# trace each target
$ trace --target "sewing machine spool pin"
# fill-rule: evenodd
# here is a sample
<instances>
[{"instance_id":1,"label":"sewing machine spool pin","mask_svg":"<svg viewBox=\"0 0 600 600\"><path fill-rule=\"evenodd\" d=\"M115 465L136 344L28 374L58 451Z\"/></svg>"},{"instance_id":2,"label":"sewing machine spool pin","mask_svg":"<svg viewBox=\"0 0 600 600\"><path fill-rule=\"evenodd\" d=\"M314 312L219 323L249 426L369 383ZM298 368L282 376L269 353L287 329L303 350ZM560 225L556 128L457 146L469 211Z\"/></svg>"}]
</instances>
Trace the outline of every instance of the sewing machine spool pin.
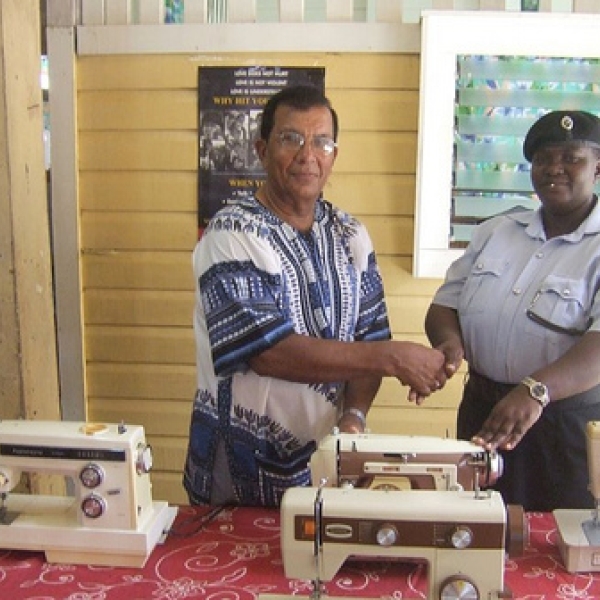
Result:
<instances>
[{"instance_id":1,"label":"sewing machine spool pin","mask_svg":"<svg viewBox=\"0 0 600 600\"><path fill-rule=\"evenodd\" d=\"M315 576L311 583L313 588L310 597L313 600L320 600L325 591L324 585L320 577L322 571L323 549L323 518L322 520L323 506L322 492L327 480L323 479L316 491L314 505L314 546L315 568Z\"/></svg>"}]
</instances>

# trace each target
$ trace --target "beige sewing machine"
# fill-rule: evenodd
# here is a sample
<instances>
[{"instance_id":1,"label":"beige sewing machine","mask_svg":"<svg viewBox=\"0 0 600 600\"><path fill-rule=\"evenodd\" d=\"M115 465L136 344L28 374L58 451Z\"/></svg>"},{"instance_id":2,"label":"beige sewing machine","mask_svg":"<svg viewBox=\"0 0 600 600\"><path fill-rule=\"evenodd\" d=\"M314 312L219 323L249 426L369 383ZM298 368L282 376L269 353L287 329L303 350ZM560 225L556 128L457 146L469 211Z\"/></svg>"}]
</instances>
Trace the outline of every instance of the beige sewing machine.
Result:
<instances>
[{"instance_id":1,"label":"beige sewing machine","mask_svg":"<svg viewBox=\"0 0 600 600\"><path fill-rule=\"evenodd\" d=\"M590 483L589 488L596 501L596 506L595 510L573 509L556 509L553 513L557 524L559 549L566 569L571 572L585 572L600 571L600 421L591 421L586 425L587 449Z\"/></svg>"},{"instance_id":2,"label":"beige sewing machine","mask_svg":"<svg viewBox=\"0 0 600 600\"><path fill-rule=\"evenodd\" d=\"M150 472L152 465L152 453L141 426L50 421L0 420L0 548L44 551L49 562L135 567L143 566L153 549L170 527L178 511L164 502L152 502ZM74 495L62 496L10 493L19 483L22 473L49 473L67 476L74 487Z\"/></svg>"},{"instance_id":3,"label":"beige sewing machine","mask_svg":"<svg viewBox=\"0 0 600 600\"><path fill-rule=\"evenodd\" d=\"M287 577L312 580L313 592L311 598L320 598L324 590L323 583L331 580L348 558L367 557L372 559L421 561L427 562L428 598L432 600L463 598L488 600L513 597L504 587L505 551L522 550L521 542L525 539L525 523L522 510L514 521L497 492L414 490L378 490L354 488L305 487L288 489L283 496L281 511L281 540L284 569ZM516 533L514 545L507 541L511 532ZM286 596L265 594L272 600Z\"/></svg>"},{"instance_id":4,"label":"beige sewing machine","mask_svg":"<svg viewBox=\"0 0 600 600\"><path fill-rule=\"evenodd\" d=\"M487 451L471 442L446 438L365 433L359 434L349 434L336 431L324 438L311 458L312 485L318 486L324 481L326 486L380 489L429 489L442 491L475 490L492 485L502 474L502 458L497 452Z\"/></svg>"}]
</instances>

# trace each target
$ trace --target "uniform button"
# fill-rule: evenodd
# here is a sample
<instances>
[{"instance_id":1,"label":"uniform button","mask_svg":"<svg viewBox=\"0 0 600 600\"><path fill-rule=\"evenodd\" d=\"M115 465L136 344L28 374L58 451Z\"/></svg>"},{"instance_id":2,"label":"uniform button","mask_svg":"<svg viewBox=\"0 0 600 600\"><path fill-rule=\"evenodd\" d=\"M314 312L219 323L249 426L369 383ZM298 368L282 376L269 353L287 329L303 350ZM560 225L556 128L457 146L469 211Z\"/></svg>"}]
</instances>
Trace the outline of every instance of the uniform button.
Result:
<instances>
[{"instance_id":1,"label":"uniform button","mask_svg":"<svg viewBox=\"0 0 600 600\"><path fill-rule=\"evenodd\" d=\"M515 295L520 295L522 292L523 291L519 288L513 288L512 293Z\"/></svg>"},{"instance_id":2,"label":"uniform button","mask_svg":"<svg viewBox=\"0 0 600 600\"><path fill-rule=\"evenodd\" d=\"M484 265L481 262L477 264L476 267L478 270L482 270Z\"/></svg>"},{"instance_id":3,"label":"uniform button","mask_svg":"<svg viewBox=\"0 0 600 600\"><path fill-rule=\"evenodd\" d=\"M544 256L543 252L537 252L535 256L540 259L544 257Z\"/></svg>"},{"instance_id":4,"label":"uniform button","mask_svg":"<svg viewBox=\"0 0 600 600\"><path fill-rule=\"evenodd\" d=\"M570 289L564 289L563 291L563 295L565 296L569 296L570 294Z\"/></svg>"}]
</instances>

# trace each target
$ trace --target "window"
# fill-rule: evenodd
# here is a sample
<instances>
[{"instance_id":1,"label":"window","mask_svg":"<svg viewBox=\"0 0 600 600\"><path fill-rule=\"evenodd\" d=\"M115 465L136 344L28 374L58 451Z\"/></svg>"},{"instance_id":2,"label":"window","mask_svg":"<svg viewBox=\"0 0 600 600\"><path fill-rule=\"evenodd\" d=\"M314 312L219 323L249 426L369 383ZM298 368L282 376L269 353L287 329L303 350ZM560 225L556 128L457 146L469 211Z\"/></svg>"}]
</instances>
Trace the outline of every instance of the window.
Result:
<instances>
[{"instance_id":1,"label":"window","mask_svg":"<svg viewBox=\"0 0 600 600\"><path fill-rule=\"evenodd\" d=\"M517 208L535 208L537 204L529 180L529 165L521 155L524 134L536 119L550 110L577 108L600 114L600 59L600 45L593 33L600 20L589 15L541 14L505 14L485 15L469 13L455 14L429 12L424 15L421 75L421 94L414 264L414 276L419 277L443 277L448 266L463 251L476 224L496 214Z\"/></svg>"}]
</instances>

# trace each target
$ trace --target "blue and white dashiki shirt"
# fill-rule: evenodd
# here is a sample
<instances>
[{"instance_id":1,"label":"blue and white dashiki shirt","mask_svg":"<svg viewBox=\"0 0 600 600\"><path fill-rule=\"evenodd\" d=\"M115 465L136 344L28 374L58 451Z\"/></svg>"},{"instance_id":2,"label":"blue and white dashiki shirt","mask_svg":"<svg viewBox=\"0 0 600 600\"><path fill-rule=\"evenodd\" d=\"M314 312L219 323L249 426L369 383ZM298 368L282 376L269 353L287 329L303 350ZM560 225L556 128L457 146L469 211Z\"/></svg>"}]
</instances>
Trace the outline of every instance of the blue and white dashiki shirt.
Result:
<instances>
[{"instance_id":1,"label":"blue and white dashiki shirt","mask_svg":"<svg viewBox=\"0 0 600 600\"><path fill-rule=\"evenodd\" d=\"M312 384L298 383L258 375L248 366L248 360L293 333L343 341L391 339L382 284L371 241L364 225L322 199L317 202L312 230L303 234L278 218L252 197L220 210L210 222L193 254L197 301L194 318L198 378L184 478L184 485L192 503L222 503L223 498L215 497L215 484L229 468L232 501L245 505L277 506L286 488L311 483L308 462L317 442L335 427L343 395L344 382Z\"/></svg>"}]
</instances>

